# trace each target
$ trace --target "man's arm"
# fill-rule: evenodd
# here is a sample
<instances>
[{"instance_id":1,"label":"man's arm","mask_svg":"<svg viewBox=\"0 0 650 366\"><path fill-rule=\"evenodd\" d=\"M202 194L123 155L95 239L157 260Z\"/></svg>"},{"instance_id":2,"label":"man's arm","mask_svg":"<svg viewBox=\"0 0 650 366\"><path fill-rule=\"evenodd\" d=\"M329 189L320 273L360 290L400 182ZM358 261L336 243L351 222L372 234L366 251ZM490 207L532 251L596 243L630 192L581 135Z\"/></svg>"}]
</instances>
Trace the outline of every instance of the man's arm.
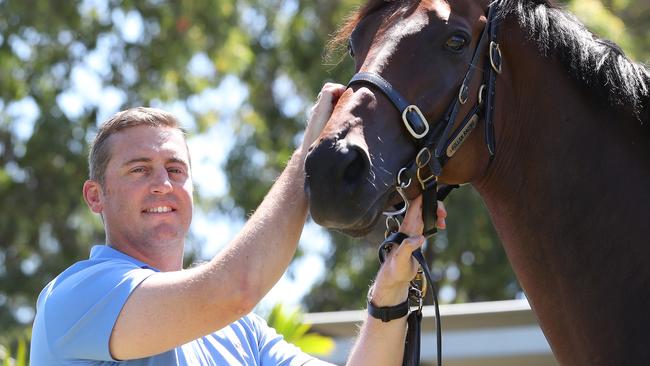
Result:
<instances>
[{"instance_id":1,"label":"man's arm","mask_svg":"<svg viewBox=\"0 0 650 366\"><path fill-rule=\"evenodd\" d=\"M153 274L147 278L133 292L122 309L111 334L110 343L111 355L117 359L131 359L144 357L160 353L220 329L250 312L253 308L280 278L288 266L295 252L307 214L308 205L304 190L304 160L309 147L319 135L345 87L337 84L325 84L310 118L302 144L293 155L288 165L242 230L229 245L207 264L186 270Z\"/></svg>"},{"instance_id":2,"label":"man's arm","mask_svg":"<svg viewBox=\"0 0 650 366\"><path fill-rule=\"evenodd\" d=\"M421 196L416 199L412 201L403 223L400 227L400 231L410 236L400 245L393 248L387 256L379 271L372 289L371 299L374 305L378 307L394 306L403 302L407 299L410 280L414 278L417 272L418 262L410 255L425 242L422 235L423 225L421 213ZM403 359L406 331L407 316L385 322L368 315L347 363L348 366L371 365L401 365ZM446 213L443 204L439 201L437 226L444 229Z\"/></svg>"}]
</instances>

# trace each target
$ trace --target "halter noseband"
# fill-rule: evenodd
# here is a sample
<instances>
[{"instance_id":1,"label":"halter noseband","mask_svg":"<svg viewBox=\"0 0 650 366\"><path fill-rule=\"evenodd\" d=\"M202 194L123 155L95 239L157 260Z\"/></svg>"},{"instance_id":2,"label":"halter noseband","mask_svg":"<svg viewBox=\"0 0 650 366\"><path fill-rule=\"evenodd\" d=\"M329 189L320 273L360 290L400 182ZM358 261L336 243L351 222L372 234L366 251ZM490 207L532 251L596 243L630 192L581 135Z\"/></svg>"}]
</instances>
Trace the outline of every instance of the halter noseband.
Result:
<instances>
[{"instance_id":1,"label":"halter noseband","mask_svg":"<svg viewBox=\"0 0 650 366\"><path fill-rule=\"evenodd\" d=\"M423 206L424 236L429 237L436 233L436 219L437 201L445 198L458 185L442 186L439 190L437 182L445 163L452 157L474 128L482 116L485 122L485 140L491 162L495 152L495 140L493 120L496 75L501 73L502 59L497 37L498 23L495 18L499 1L494 1L488 8L487 23L478 42L457 96L453 99L440 121L432 127L417 105L411 104L386 80L378 74L369 72L360 72L354 75L347 85L364 84L376 87L390 100L400 113L405 128L415 142L418 152L415 158L410 164L399 171L397 178L397 191L405 200L405 208L409 204L403 191L414 178L419 182L423 197ZM412 284L412 292L418 294L419 298L414 298L418 305L417 310L411 312L408 318L408 327L403 365L419 365L420 354L420 324L422 316L422 302L426 280L432 288L436 320L437 350L437 365L442 366L442 348L439 306L435 288L430 271L420 249L412 253L420 265L420 285ZM469 94L469 86L471 82L482 51L487 46L487 55L483 72L483 80L478 92L478 100L461 122L458 128L452 132L460 106L467 102ZM394 225L388 228L384 242L380 246L379 251L380 263L384 260L386 254L394 244L400 245L406 235L398 232L395 217L406 210L402 210L390 213L385 213ZM405 184L402 179L404 171L409 183Z\"/></svg>"}]
</instances>

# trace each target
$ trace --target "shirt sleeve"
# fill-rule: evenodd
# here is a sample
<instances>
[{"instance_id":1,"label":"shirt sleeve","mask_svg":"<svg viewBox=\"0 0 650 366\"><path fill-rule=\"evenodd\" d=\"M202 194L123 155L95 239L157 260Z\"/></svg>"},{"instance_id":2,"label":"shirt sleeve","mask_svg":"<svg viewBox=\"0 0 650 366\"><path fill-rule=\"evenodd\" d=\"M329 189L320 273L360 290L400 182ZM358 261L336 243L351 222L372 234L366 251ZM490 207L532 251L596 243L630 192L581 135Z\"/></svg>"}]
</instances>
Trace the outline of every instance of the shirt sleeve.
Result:
<instances>
[{"instance_id":1,"label":"shirt sleeve","mask_svg":"<svg viewBox=\"0 0 650 366\"><path fill-rule=\"evenodd\" d=\"M283 336L278 334L273 328L269 327L265 320L254 314L249 314L247 318L251 321L253 327L256 333L258 341L260 361L261 366L299 366L316 359L305 353L298 347L284 340Z\"/></svg>"},{"instance_id":2,"label":"shirt sleeve","mask_svg":"<svg viewBox=\"0 0 650 366\"><path fill-rule=\"evenodd\" d=\"M114 361L109 352L109 339L118 316L129 296L138 285L156 271L141 268L130 262L115 260L109 260L82 269L63 279L52 287L47 303L44 308L48 342L53 353L62 360L79 359L105 361Z\"/></svg>"}]
</instances>

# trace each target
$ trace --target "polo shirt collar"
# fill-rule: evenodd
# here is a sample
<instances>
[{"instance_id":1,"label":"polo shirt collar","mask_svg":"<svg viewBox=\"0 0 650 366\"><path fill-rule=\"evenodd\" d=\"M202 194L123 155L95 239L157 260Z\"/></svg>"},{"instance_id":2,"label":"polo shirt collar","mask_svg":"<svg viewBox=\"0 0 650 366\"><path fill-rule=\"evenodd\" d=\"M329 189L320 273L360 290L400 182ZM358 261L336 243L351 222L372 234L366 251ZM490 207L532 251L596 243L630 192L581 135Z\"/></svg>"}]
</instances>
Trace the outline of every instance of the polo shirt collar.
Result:
<instances>
[{"instance_id":1,"label":"polo shirt collar","mask_svg":"<svg viewBox=\"0 0 650 366\"><path fill-rule=\"evenodd\" d=\"M135 264L139 267L145 269L150 269L160 273L158 269L151 266L134 258L111 247L107 245L94 245L91 249L89 259L91 260L112 259L116 259L125 260Z\"/></svg>"}]
</instances>

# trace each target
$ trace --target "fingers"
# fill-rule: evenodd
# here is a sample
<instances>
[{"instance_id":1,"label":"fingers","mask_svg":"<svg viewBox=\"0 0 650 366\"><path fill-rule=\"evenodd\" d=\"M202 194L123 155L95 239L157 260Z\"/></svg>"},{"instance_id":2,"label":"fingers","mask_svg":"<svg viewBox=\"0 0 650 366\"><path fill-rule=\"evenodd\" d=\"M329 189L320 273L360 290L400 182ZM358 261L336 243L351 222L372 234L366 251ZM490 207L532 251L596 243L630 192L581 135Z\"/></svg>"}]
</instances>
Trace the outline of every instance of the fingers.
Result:
<instances>
[{"instance_id":1,"label":"fingers","mask_svg":"<svg viewBox=\"0 0 650 366\"><path fill-rule=\"evenodd\" d=\"M346 86L340 84L330 83L326 83L322 88L313 107L310 112L310 116L303 140L303 147L309 148L318 137L322 131L326 123L329 119L335 106L339 99L346 89Z\"/></svg>"},{"instance_id":2,"label":"fingers","mask_svg":"<svg viewBox=\"0 0 650 366\"><path fill-rule=\"evenodd\" d=\"M412 257L412 253L424 244L425 239L422 235L423 226L422 215L422 196L418 196L417 198L411 201L404 220L400 227L400 231L410 236L404 240L401 245L394 245L392 249L387 255L385 261L380 270L380 274L377 279L382 279L382 286L384 281L390 284L395 284L407 282L413 279L417 272L418 264L416 260ZM446 222L447 212L442 202L438 200L437 211L437 227L443 230L446 226Z\"/></svg>"},{"instance_id":3,"label":"fingers","mask_svg":"<svg viewBox=\"0 0 650 366\"><path fill-rule=\"evenodd\" d=\"M419 248L421 248L425 241L424 236L420 235L415 236L411 236L405 239L404 240L401 245L398 246L395 251L395 259L399 261L404 261L409 260L413 252Z\"/></svg>"},{"instance_id":4,"label":"fingers","mask_svg":"<svg viewBox=\"0 0 650 366\"><path fill-rule=\"evenodd\" d=\"M347 88L347 86L341 84L335 83L331 83L327 82L329 83L325 83L320 93L327 96L327 97L331 97L331 104L335 104L343 93L344 93Z\"/></svg>"},{"instance_id":5,"label":"fingers","mask_svg":"<svg viewBox=\"0 0 650 366\"><path fill-rule=\"evenodd\" d=\"M422 196L418 196L417 198L409 202L409 206L406 213L404 220L400 226L399 231L404 233L410 236L414 236L421 235L423 231L422 204Z\"/></svg>"},{"instance_id":6,"label":"fingers","mask_svg":"<svg viewBox=\"0 0 650 366\"><path fill-rule=\"evenodd\" d=\"M447 216L447 212L443 202L442 201L438 201L437 210L437 219L436 224L437 228L441 229L445 229L446 227L446 222L445 220Z\"/></svg>"},{"instance_id":7,"label":"fingers","mask_svg":"<svg viewBox=\"0 0 650 366\"><path fill-rule=\"evenodd\" d=\"M401 245L394 245L391 251L387 253L386 260L382 266L382 271L387 271L386 275L390 277L395 282L407 282L413 279L417 271L418 265L417 261L412 257L412 253L419 248L421 248L425 241L424 236L419 235L409 237L404 240Z\"/></svg>"},{"instance_id":8,"label":"fingers","mask_svg":"<svg viewBox=\"0 0 650 366\"><path fill-rule=\"evenodd\" d=\"M422 207L422 196L418 196L415 200L410 201L408 210L407 211L403 222L400 226L399 231L411 236L421 234L423 230ZM446 222L447 212L443 202L438 200L437 211L437 216L436 227L440 229L446 229Z\"/></svg>"}]
</instances>

